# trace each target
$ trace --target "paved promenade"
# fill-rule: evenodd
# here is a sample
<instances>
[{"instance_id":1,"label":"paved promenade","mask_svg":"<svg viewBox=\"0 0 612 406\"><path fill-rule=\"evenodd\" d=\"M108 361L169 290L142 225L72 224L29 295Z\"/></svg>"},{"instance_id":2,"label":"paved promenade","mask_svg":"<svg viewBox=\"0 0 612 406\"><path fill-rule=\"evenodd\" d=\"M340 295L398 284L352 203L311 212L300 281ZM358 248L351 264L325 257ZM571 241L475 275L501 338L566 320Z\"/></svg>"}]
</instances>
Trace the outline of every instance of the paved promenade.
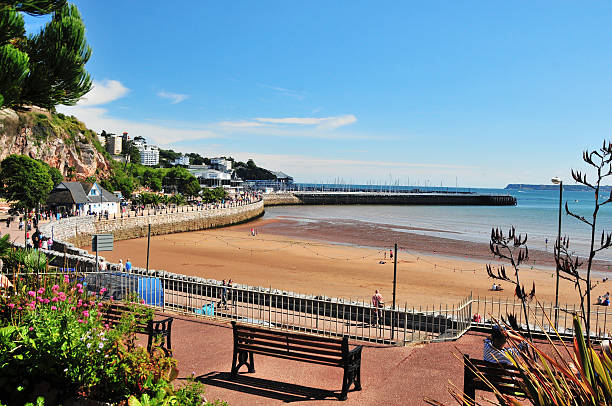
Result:
<instances>
[{"instance_id":1,"label":"paved promenade","mask_svg":"<svg viewBox=\"0 0 612 406\"><path fill-rule=\"evenodd\" d=\"M362 392L349 392L347 401L341 403L337 398L342 385L343 369L255 355L256 373L248 374L245 367L234 382L228 376L231 369L233 342L231 325L202 319L177 316L174 321L172 336L174 352L180 371L179 380L188 376L193 372L198 380L206 384L206 395L208 400L221 399L232 405L271 405L289 403L300 405L321 405L332 404L355 405L415 405L424 404L423 399L426 395L451 405L455 404L447 389L449 379L461 388L463 384L463 365L453 354L462 352L481 358L483 334L471 333L454 342L398 347L374 345L364 345L362 357Z\"/></svg>"}]
</instances>

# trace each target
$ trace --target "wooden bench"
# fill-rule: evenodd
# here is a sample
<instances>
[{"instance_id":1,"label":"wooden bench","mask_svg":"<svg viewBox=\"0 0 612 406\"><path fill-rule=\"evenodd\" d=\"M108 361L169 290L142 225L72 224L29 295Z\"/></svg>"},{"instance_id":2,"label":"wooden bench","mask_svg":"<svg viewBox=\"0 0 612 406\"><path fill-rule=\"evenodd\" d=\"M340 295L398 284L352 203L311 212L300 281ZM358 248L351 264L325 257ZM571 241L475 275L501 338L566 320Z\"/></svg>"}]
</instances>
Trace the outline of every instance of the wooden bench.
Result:
<instances>
[{"instance_id":1,"label":"wooden bench","mask_svg":"<svg viewBox=\"0 0 612 406\"><path fill-rule=\"evenodd\" d=\"M527 397L521 385L523 379L519 370L512 365L498 363L494 363L478 359L472 359L466 354L463 355L464 365L464 393L470 400L475 400L475 394L476 390L481 390L490 392L494 391L490 384L502 394L510 395L518 397ZM464 405L472 405L474 404L464 401ZM486 379L487 383L482 378ZM477 374L474 370L478 371ZM478 374L482 374L482 377Z\"/></svg>"},{"instance_id":2,"label":"wooden bench","mask_svg":"<svg viewBox=\"0 0 612 406\"><path fill-rule=\"evenodd\" d=\"M297 333L266 329L238 324L232 320L234 341L233 358L231 375L234 379L242 365L246 365L250 373L255 372L253 353L310 363L342 368L344 369L343 385L340 400L346 400L348 390L353 383L356 390L361 390L360 371L362 346L357 346L349 351L348 337L336 338L331 338Z\"/></svg>"},{"instance_id":3,"label":"wooden bench","mask_svg":"<svg viewBox=\"0 0 612 406\"><path fill-rule=\"evenodd\" d=\"M122 317L127 314L134 314L136 324L135 333L146 334L148 337L147 351L151 353L153 349L154 340L159 339L160 341L159 346L168 356L172 356L171 337L171 333L173 318L169 317L161 320L146 319L140 318L133 311L129 304L115 301L115 302L106 303L103 307L102 318L103 322L113 326L119 323Z\"/></svg>"}]
</instances>

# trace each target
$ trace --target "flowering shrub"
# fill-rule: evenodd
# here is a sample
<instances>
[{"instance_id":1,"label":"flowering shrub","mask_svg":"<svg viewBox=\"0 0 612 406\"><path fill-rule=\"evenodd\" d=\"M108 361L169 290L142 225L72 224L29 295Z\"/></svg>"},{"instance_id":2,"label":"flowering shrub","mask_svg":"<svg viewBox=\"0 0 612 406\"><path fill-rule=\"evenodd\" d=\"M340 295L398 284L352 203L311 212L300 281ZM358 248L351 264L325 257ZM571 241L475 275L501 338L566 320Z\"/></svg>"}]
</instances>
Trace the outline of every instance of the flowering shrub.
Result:
<instances>
[{"instance_id":1,"label":"flowering shrub","mask_svg":"<svg viewBox=\"0 0 612 406\"><path fill-rule=\"evenodd\" d=\"M136 319L152 317L152 311L137 304L132 305L136 315L129 315L120 322L117 329L104 323L102 317L103 303L96 299L105 293L103 288L97 295L90 295L81 283L65 275L53 282L49 277L43 280L30 278L25 284L16 283L15 295L0 297L0 402L12 404L23 404L39 395L44 395L48 403L71 397L87 397L99 400L114 401L127 398L131 394L139 394L157 390L157 386L176 377L175 360L158 351L151 354L135 344Z\"/></svg>"}]
</instances>

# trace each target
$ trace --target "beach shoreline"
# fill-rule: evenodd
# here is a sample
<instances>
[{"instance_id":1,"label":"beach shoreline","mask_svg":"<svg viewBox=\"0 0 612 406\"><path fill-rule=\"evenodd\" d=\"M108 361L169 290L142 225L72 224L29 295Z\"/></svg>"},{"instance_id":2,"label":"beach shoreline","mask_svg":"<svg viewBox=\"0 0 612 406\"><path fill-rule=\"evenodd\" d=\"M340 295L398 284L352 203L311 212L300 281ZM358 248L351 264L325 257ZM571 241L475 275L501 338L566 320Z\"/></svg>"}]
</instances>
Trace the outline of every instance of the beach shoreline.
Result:
<instances>
[{"instance_id":1,"label":"beach shoreline","mask_svg":"<svg viewBox=\"0 0 612 406\"><path fill-rule=\"evenodd\" d=\"M369 224L343 225L315 222L306 224L284 219L268 219L262 218L248 223L224 228L151 237L150 268L217 280L232 279L235 283L274 288L297 293L329 296L368 302L375 289L381 289L387 304L392 304L393 261L389 257L393 239L398 237L382 229L377 230ZM410 234L409 241L402 239L398 255L396 303L401 306L426 306L455 305L469 296L492 297L510 300L514 298L512 285L502 282L506 290L499 292L490 291L493 280L487 277L485 263L497 263L489 252L489 245ZM539 301L554 302L555 271L542 260L543 268L527 264L522 267L520 278L528 291L534 282ZM130 258L134 266L146 266L146 238L115 242L115 251L103 253L107 260L114 262ZM577 296L571 282L560 280L560 303L577 303ZM593 296L605 293L609 288L605 283L594 289ZM256 230L257 236L251 236L251 229ZM373 240L378 248L371 248Z\"/></svg>"}]
</instances>

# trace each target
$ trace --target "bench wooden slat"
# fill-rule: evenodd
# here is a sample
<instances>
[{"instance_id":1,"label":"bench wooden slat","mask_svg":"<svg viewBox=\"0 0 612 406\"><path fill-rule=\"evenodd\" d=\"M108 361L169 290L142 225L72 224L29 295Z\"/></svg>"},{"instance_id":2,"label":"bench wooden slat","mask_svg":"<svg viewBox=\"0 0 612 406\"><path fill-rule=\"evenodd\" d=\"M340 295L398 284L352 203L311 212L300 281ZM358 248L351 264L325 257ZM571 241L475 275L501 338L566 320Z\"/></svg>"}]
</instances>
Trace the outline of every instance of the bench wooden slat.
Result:
<instances>
[{"instance_id":1,"label":"bench wooden slat","mask_svg":"<svg viewBox=\"0 0 612 406\"><path fill-rule=\"evenodd\" d=\"M305 347L280 341L274 342L258 340L243 340L239 338L238 347L240 348L247 345L255 345L272 348L276 348L284 350L288 352L303 353L341 358L342 356L342 351L332 351L324 349L319 349L312 347Z\"/></svg>"},{"instance_id":2,"label":"bench wooden slat","mask_svg":"<svg viewBox=\"0 0 612 406\"><path fill-rule=\"evenodd\" d=\"M302 333L295 333L286 331L282 331L281 334L294 338L299 339L307 339L311 341L315 341L319 342L330 343L341 345L342 343L342 339L337 338L309 335ZM238 325L238 331L250 331L264 333L268 333L275 330L266 329L250 326L242 325Z\"/></svg>"},{"instance_id":3,"label":"bench wooden slat","mask_svg":"<svg viewBox=\"0 0 612 406\"><path fill-rule=\"evenodd\" d=\"M302 362L314 364L335 367L339 367L338 363L328 362L330 363L328 363L306 359L300 359L285 355L281 354L275 354L274 357L277 358L285 359L289 360ZM261 351L253 350L252 353L257 354L270 356L271 354L267 351Z\"/></svg>"},{"instance_id":4,"label":"bench wooden slat","mask_svg":"<svg viewBox=\"0 0 612 406\"><path fill-rule=\"evenodd\" d=\"M275 341L313 347L314 348L324 348L334 350L340 352L342 351L342 347L341 343L322 343L319 341L311 341L309 336L297 338L289 336L285 336L284 333L280 334L257 332L250 332L238 331L237 335L239 339L251 340L251 337L259 338L271 341Z\"/></svg>"},{"instance_id":5,"label":"bench wooden slat","mask_svg":"<svg viewBox=\"0 0 612 406\"><path fill-rule=\"evenodd\" d=\"M329 357L319 356L314 354L308 353L300 353L296 352L277 349L259 345L245 345L243 344L238 346L238 349L253 352L266 353L278 355L282 355L291 357L295 359L307 359L313 362L319 361L326 364L341 365L342 357Z\"/></svg>"},{"instance_id":6,"label":"bench wooden slat","mask_svg":"<svg viewBox=\"0 0 612 406\"><path fill-rule=\"evenodd\" d=\"M287 350L310 353L317 355L328 355L334 357L342 357L342 349L332 350L303 345L282 340L278 340L274 341L258 339L251 339L242 337L238 337L238 346L247 345L258 345L266 347L279 348Z\"/></svg>"}]
</instances>

